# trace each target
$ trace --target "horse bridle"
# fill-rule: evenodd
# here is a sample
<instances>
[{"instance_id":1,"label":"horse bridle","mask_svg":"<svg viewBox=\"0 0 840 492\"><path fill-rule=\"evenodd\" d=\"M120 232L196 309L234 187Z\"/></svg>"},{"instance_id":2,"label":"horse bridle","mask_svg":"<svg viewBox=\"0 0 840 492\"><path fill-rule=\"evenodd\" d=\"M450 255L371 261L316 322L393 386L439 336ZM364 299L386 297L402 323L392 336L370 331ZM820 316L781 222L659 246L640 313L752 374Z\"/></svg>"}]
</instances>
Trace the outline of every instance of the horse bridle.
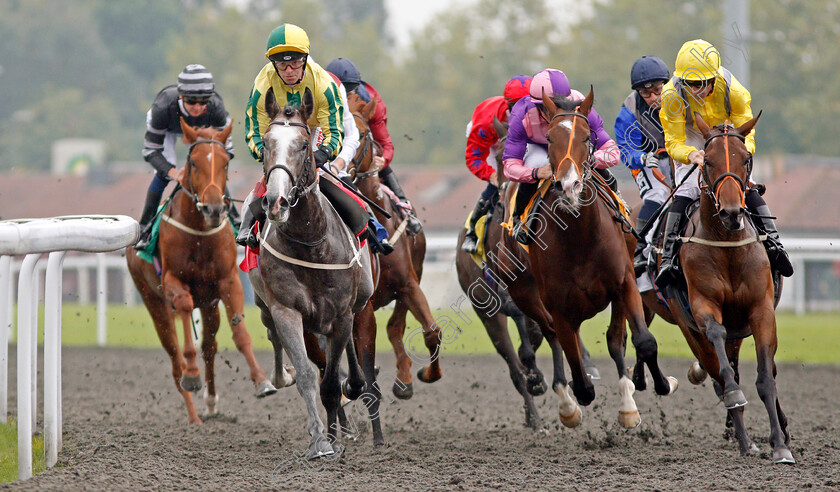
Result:
<instances>
[{"instance_id":1,"label":"horse bridle","mask_svg":"<svg viewBox=\"0 0 840 492\"><path fill-rule=\"evenodd\" d=\"M725 137L735 137L745 143L745 137L737 133L732 133L728 131L734 127L724 124L723 131L710 135L705 142L704 147L704 152L714 138L724 137L724 145L726 168L726 172L720 174L709 186L710 180L708 174L708 161L704 159L704 165L702 169L702 177L707 186L704 187L706 192L710 195L715 204L716 210L720 211L720 203L717 196L722 185L727 179L731 179L736 182L741 192L741 205L745 208L745 195L747 187L747 181L731 171L729 147L729 139ZM752 154L750 154L746 162L746 175L748 180L752 170L753 164Z\"/></svg>"},{"instance_id":2,"label":"horse bridle","mask_svg":"<svg viewBox=\"0 0 840 492\"><path fill-rule=\"evenodd\" d=\"M183 191L192 199L199 212L204 205L203 198L209 188L214 187L219 189L226 203L229 203L230 197L225 194L224 183L220 186L215 183L215 154L211 152L211 182L198 194L196 194L191 179L192 169L194 165L192 158L192 151L197 145L205 143L216 144L220 145L227 151L225 144L217 140L200 138L193 142L188 149L187 167L187 173L185 181L189 184L189 189L182 186Z\"/></svg>"},{"instance_id":3,"label":"horse bridle","mask_svg":"<svg viewBox=\"0 0 840 492\"><path fill-rule=\"evenodd\" d=\"M303 188L299 186L306 182L310 179L310 165L312 157L312 152L310 147L303 164L303 168L299 175L296 177L290 168L284 164L276 164L272 166L264 172L264 181L267 185L271 174L275 169L279 169L287 173L292 183L292 187L289 191L289 195L288 199L290 208L296 206L300 198L313 190L317 184L317 180L313 180L309 185ZM273 121L269 123L269 128L274 125L289 127L300 127L306 130L307 138L311 135L310 128L305 124L285 120L281 121Z\"/></svg>"},{"instance_id":4,"label":"horse bridle","mask_svg":"<svg viewBox=\"0 0 840 492\"><path fill-rule=\"evenodd\" d=\"M575 159L571 157L572 146L574 142L574 137L576 125L573 122L569 139L569 144L565 156L557 163L557 170L567 160L571 161L577 171L582 181L586 180L591 172L591 165L593 154L593 149L590 142L587 160L580 164ZM551 118L549 124L559 117L564 116L570 116L583 118L586 122L589 129L591 127L587 116L581 113L575 111L573 112L563 112L555 113ZM552 173L551 180L556 183L556 177L555 175L556 169L552 169Z\"/></svg>"},{"instance_id":5,"label":"horse bridle","mask_svg":"<svg viewBox=\"0 0 840 492\"><path fill-rule=\"evenodd\" d=\"M348 171L354 183L360 179L365 179L371 177L377 176L379 171L375 169L363 172L357 172L357 165L364 162L367 155L370 153L372 159L374 154L377 150L381 152L381 147L372 136L370 128L368 129L362 138L362 151L361 156L357 157L355 155L351 161L352 166ZM364 121L364 119L359 113L352 113L352 115Z\"/></svg>"}]
</instances>

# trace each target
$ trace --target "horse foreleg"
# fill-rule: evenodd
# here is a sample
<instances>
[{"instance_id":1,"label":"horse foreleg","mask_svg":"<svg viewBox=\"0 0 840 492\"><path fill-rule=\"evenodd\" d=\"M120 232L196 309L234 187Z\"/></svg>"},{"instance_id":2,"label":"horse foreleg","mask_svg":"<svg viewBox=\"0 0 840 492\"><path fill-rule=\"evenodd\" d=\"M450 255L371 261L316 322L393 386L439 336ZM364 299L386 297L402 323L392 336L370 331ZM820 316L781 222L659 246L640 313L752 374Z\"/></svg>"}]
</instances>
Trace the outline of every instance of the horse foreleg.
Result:
<instances>
[{"instance_id":1,"label":"horse foreleg","mask_svg":"<svg viewBox=\"0 0 840 492\"><path fill-rule=\"evenodd\" d=\"M202 354L205 366L205 379L206 385L204 395L205 405L206 403L209 415L215 415L217 411L218 396L216 391L215 382L214 366L215 356L217 352L217 343L216 336L219 328L220 322L218 303L214 303L201 309L203 330L202 343Z\"/></svg>"},{"instance_id":2,"label":"horse foreleg","mask_svg":"<svg viewBox=\"0 0 840 492\"><path fill-rule=\"evenodd\" d=\"M770 443L773 450L773 463L793 464L795 461L788 446L789 438L786 427L787 423L779 405L775 377L776 369L774 359L778 344L775 321L772 308L766 310L769 314L762 313L751 317L750 321L755 342L758 367L756 385L759 395L763 402L768 413L770 424ZM784 418L784 427L781 423Z\"/></svg>"},{"instance_id":3,"label":"horse foreleg","mask_svg":"<svg viewBox=\"0 0 840 492\"><path fill-rule=\"evenodd\" d=\"M527 390L531 395L538 396L544 394L547 388L543 374L536 365L535 342L538 347L543 338L538 326L535 322L516 309L511 315L519 333L521 342L518 352L518 358L520 369L527 379ZM504 329L499 335L503 338L503 342L512 345L507 328L507 318L503 315L497 314L493 321ZM488 322L484 322L488 332L496 345L495 339L487 326ZM529 410L526 400L526 417ZM511 372L515 368L510 366ZM498 352L506 359L505 355ZM495 347L499 351L499 345Z\"/></svg>"},{"instance_id":4,"label":"horse foreleg","mask_svg":"<svg viewBox=\"0 0 840 492\"><path fill-rule=\"evenodd\" d=\"M274 305L270 310L279 341L285 349L291 360L296 370L297 382L297 388L306 405L308 415L307 422L307 429L311 439L307 456L309 460L329 455L334 453L331 443L324 434L324 425L318 413L317 401L319 390L317 381L318 377L317 372L308 361L303 335L303 325L300 313L284 306Z\"/></svg>"},{"instance_id":5,"label":"horse foreleg","mask_svg":"<svg viewBox=\"0 0 840 492\"><path fill-rule=\"evenodd\" d=\"M197 365L196 358L197 353L192 332L192 314L194 303L188 288L176 277L167 271L163 276L162 285L167 300L176 312L182 323L184 343L183 354L186 364L180 382L181 387L186 391L195 392L202 388L202 382L200 376L200 371Z\"/></svg>"},{"instance_id":6,"label":"horse foreleg","mask_svg":"<svg viewBox=\"0 0 840 492\"><path fill-rule=\"evenodd\" d=\"M746 405L747 401L737 382L735 380L735 372L728 359L726 351L726 328L711 314L697 316L704 322L699 326L704 326L707 340L712 344L718 362L719 370L719 381L722 385L724 406L729 410Z\"/></svg>"},{"instance_id":7,"label":"horse foreleg","mask_svg":"<svg viewBox=\"0 0 840 492\"><path fill-rule=\"evenodd\" d=\"M340 405L341 395L339 376L339 365L342 355L351 338L353 317L352 312L348 312L334 323L331 334L327 337L326 352L326 365L320 385L321 400L327 412L328 426L327 432L334 452L340 454L343 449L340 443L340 433L343 429L338 425L338 413ZM356 368L350 370L355 372L357 378L360 372L357 361L354 356L351 365L355 362Z\"/></svg>"},{"instance_id":8,"label":"horse foreleg","mask_svg":"<svg viewBox=\"0 0 840 492\"><path fill-rule=\"evenodd\" d=\"M392 389L394 395L400 399L410 399L413 395L413 377L411 373L411 360L407 353L403 341L403 337L406 324L407 305L400 299L396 299L394 310L388 321L386 328L389 340L394 350L396 358L397 376Z\"/></svg>"},{"instance_id":9,"label":"horse foreleg","mask_svg":"<svg viewBox=\"0 0 840 492\"><path fill-rule=\"evenodd\" d=\"M365 308L354 317L353 336L354 346L357 351L362 370L364 374L365 388L364 392L360 397L362 402L368 410L369 417L372 425L374 447L384 446L385 442L382 432L379 411L381 400L380 388L376 380L375 357L376 322L372 305L370 301Z\"/></svg>"},{"instance_id":10,"label":"horse foreleg","mask_svg":"<svg viewBox=\"0 0 840 492\"><path fill-rule=\"evenodd\" d=\"M512 343L507 327L507 317L503 314L497 312L493 317L479 316L496 350L508 365L510 377L514 386L523 398L526 416L526 425L535 431L539 430L543 424L533 400L533 394L543 394L547 389L541 373L539 373L539 380L532 384L528 368L523 364ZM523 346L531 347L528 336L527 328L523 326L520 330ZM530 361L534 362L532 349ZM523 325L525 318L522 314L522 318Z\"/></svg>"},{"instance_id":11,"label":"horse foreleg","mask_svg":"<svg viewBox=\"0 0 840 492\"><path fill-rule=\"evenodd\" d=\"M655 392L659 395L670 395L678 389L678 380L671 376L665 376L658 364L658 343L645 322L643 304L637 288L631 266L628 265L623 286L621 298L618 303L627 319L631 332L631 339L637 354L637 365L641 360L650 370Z\"/></svg>"},{"instance_id":12,"label":"horse foreleg","mask_svg":"<svg viewBox=\"0 0 840 492\"><path fill-rule=\"evenodd\" d=\"M621 398L618 415L619 424L626 429L634 428L640 424L641 418L636 404L632 396L638 386L640 390L644 389L644 373L639 371L638 367L644 364L638 359L634 376L640 376L641 384L635 384L629 378L625 362L626 342L626 334L624 308L621 302L612 302L611 307L611 320L606 334L609 353L615 364L618 375L619 394Z\"/></svg>"},{"instance_id":13,"label":"horse foreleg","mask_svg":"<svg viewBox=\"0 0 840 492\"><path fill-rule=\"evenodd\" d=\"M250 377L255 386L255 397L260 398L276 393L277 390L261 369L253 352L252 341L244 321L244 296L241 283L237 274L234 270L229 277L219 281L219 291L221 299L225 306L228 320L231 329L234 342L238 350L244 357L249 367Z\"/></svg>"},{"instance_id":14,"label":"horse foreleg","mask_svg":"<svg viewBox=\"0 0 840 492\"><path fill-rule=\"evenodd\" d=\"M441 331L432 316L427 300L416 279L411 278L401 290L400 297L414 317L420 322L423 332L424 342L430 353L429 364L418 370L417 378L426 383L432 383L442 378L442 371L440 365L440 355ZM409 335L413 338L414 332Z\"/></svg>"}]
</instances>

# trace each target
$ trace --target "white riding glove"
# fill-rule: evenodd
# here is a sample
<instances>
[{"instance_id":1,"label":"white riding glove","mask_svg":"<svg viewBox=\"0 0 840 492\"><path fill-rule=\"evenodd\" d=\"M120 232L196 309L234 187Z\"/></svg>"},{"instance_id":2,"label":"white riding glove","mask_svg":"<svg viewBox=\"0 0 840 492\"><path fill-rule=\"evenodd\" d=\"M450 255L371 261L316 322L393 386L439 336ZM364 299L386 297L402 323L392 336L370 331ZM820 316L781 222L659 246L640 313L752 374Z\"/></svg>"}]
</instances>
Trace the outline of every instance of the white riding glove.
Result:
<instances>
[{"instance_id":1,"label":"white riding glove","mask_svg":"<svg viewBox=\"0 0 840 492\"><path fill-rule=\"evenodd\" d=\"M655 152L648 152L642 156L642 160L645 167L652 169L654 168L658 168L659 164L659 158Z\"/></svg>"}]
</instances>

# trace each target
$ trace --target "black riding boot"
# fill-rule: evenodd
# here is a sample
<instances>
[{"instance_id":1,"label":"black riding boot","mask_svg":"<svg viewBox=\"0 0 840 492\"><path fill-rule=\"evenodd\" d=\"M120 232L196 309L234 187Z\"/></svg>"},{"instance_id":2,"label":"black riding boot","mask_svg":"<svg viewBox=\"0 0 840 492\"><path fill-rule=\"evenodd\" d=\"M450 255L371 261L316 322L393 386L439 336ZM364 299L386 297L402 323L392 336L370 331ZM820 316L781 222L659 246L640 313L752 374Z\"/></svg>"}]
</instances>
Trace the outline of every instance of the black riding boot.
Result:
<instances>
[{"instance_id":1,"label":"black riding boot","mask_svg":"<svg viewBox=\"0 0 840 492\"><path fill-rule=\"evenodd\" d=\"M794 271L792 264L780 240L780 237L775 225L771 211L764 200L756 190L750 190L746 196L746 204L754 219L757 226L768 236L764 244L772 267L785 277L789 277L793 275Z\"/></svg>"},{"instance_id":2,"label":"black riding boot","mask_svg":"<svg viewBox=\"0 0 840 492\"><path fill-rule=\"evenodd\" d=\"M645 237L640 235L639 239L637 241L637 245L634 254L634 273L637 278L645 273L647 269L647 259L644 255L644 251L647 246ZM637 218L636 225L636 230L641 231L645 228L649 220Z\"/></svg>"},{"instance_id":3,"label":"black riding boot","mask_svg":"<svg viewBox=\"0 0 840 492\"><path fill-rule=\"evenodd\" d=\"M138 239L134 246L135 250L144 250L148 245L150 240L153 223L153 218L155 217L162 194L149 190L146 195L146 199L141 217L139 222L140 228L140 234Z\"/></svg>"},{"instance_id":4,"label":"black riding boot","mask_svg":"<svg viewBox=\"0 0 840 492\"><path fill-rule=\"evenodd\" d=\"M532 239L529 232L532 228L533 222L532 217L536 208L536 204L531 210L524 227L520 218L531 198L538 189L538 183L520 183L518 188L516 200L512 216L512 235L516 241L524 245L529 245Z\"/></svg>"},{"instance_id":5,"label":"black riding boot","mask_svg":"<svg viewBox=\"0 0 840 492\"><path fill-rule=\"evenodd\" d=\"M595 168L595 170L606 182L612 191L618 193L617 180L608 169L603 169Z\"/></svg>"},{"instance_id":6,"label":"black riding boot","mask_svg":"<svg viewBox=\"0 0 840 492\"><path fill-rule=\"evenodd\" d=\"M679 273L676 262L676 256L683 217L688 206L692 200L686 197L675 197L667 216L665 226L665 239L663 247L663 252L658 274L655 280L657 287L663 289L677 279Z\"/></svg>"},{"instance_id":7,"label":"black riding boot","mask_svg":"<svg viewBox=\"0 0 840 492\"><path fill-rule=\"evenodd\" d=\"M409 202L397 179L396 175L390 167L386 167L378 173L383 183L390 188L399 199L403 202ZM407 233L411 236L414 236L422 230L422 224L416 216L413 209L408 211L407 219L408 223L406 229Z\"/></svg>"},{"instance_id":8,"label":"black riding boot","mask_svg":"<svg viewBox=\"0 0 840 492\"><path fill-rule=\"evenodd\" d=\"M476 223L482 216L486 215L490 207L490 201L482 198L479 198L472 213L469 224L469 227L461 247L462 250L469 253L476 253L478 245L478 240L475 229Z\"/></svg>"},{"instance_id":9,"label":"black riding boot","mask_svg":"<svg viewBox=\"0 0 840 492\"><path fill-rule=\"evenodd\" d=\"M236 238L236 243L243 246L247 246L256 250L259 246L259 242L257 237L253 230L254 224L259 221L262 226L266 217L262 204L263 199L249 195L243 204L243 209L238 234Z\"/></svg>"}]
</instances>

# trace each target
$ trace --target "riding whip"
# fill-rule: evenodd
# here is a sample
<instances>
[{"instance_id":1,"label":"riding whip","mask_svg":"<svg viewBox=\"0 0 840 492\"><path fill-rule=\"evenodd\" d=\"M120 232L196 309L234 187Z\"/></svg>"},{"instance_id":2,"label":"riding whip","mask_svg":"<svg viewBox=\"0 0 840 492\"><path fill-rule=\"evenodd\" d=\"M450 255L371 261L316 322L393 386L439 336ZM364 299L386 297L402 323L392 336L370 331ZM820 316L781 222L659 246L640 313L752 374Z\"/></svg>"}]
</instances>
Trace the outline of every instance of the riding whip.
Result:
<instances>
[{"instance_id":1,"label":"riding whip","mask_svg":"<svg viewBox=\"0 0 840 492\"><path fill-rule=\"evenodd\" d=\"M690 171L686 175L674 188L660 207L656 210L647 223L638 233L641 237L645 237L650 229L664 210L676 191L692 174L698 166L695 162L691 167Z\"/></svg>"}]
</instances>

